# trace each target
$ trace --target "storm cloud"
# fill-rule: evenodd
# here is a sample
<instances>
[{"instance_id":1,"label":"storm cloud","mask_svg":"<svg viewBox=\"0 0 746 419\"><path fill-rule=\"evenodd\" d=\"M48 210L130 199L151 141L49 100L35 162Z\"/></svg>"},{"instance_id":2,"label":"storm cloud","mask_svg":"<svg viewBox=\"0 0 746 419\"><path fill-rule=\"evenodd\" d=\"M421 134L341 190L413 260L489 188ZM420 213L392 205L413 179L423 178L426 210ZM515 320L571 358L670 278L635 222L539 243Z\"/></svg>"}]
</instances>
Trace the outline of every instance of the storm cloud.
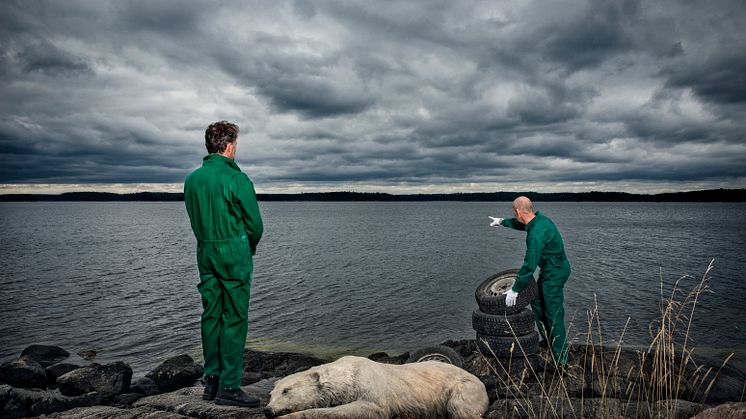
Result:
<instances>
[{"instance_id":1,"label":"storm cloud","mask_svg":"<svg viewBox=\"0 0 746 419\"><path fill-rule=\"evenodd\" d=\"M573 191L593 189L637 192L746 186L746 8L739 0L706 2L601 0L537 2L447 1L395 2L384 1L244 2L190 1L7 1L0 3L0 183L6 192L37 184L87 185L162 184L173 190L202 161L204 127L217 120L227 119L241 126L237 162L251 175L259 191L362 190L443 192L503 190Z\"/></svg>"}]
</instances>

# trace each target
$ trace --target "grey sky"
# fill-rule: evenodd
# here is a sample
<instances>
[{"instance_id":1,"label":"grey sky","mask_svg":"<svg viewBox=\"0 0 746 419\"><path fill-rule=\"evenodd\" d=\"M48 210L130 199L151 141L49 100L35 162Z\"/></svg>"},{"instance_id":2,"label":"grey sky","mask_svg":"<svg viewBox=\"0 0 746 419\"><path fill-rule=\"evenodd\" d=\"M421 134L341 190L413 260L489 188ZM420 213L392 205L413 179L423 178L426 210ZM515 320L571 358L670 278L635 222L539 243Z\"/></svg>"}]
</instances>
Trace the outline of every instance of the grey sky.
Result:
<instances>
[{"instance_id":1,"label":"grey sky","mask_svg":"<svg viewBox=\"0 0 746 419\"><path fill-rule=\"evenodd\" d=\"M3 1L0 5L0 107L0 192L81 190L179 190L182 179L202 162L204 128L211 122L227 118L241 127L237 160L262 192L317 190L375 190L395 193L518 190L557 191L612 190L639 192L746 186L746 8L742 1L440 1L400 2L378 1L88 1Z\"/></svg>"}]
</instances>

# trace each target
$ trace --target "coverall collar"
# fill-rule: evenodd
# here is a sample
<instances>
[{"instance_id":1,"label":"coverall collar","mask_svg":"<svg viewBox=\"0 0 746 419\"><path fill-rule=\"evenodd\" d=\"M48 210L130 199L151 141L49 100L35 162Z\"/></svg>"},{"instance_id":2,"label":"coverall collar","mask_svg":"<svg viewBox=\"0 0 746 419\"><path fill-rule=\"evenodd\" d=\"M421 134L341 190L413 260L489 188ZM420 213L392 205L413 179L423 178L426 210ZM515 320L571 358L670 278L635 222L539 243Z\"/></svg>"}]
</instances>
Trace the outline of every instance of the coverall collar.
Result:
<instances>
[{"instance_id":1,"label":"coverall collar","mask_svg":"<svg viewBox=\"0 0 746 419\"><path fill-rule=\"evenodd\" d=\"M525 229L528 230L534 225L535 225L535 221L541 216L542 217L544 216L538 211L536 211L534 218L526 224Z\"/></svg>"},{"instance_id":2,"label":"coverall collar","mask_svg":"<svg viewBox=\"0 0 746 419\"><path fill-rule=\"evenodd\" d=\"M207 154L203 159L203 166L214 166L227 165L236 170L240 170L238 166L234 160L219 154Z\"/></svg>"}]
</instances>

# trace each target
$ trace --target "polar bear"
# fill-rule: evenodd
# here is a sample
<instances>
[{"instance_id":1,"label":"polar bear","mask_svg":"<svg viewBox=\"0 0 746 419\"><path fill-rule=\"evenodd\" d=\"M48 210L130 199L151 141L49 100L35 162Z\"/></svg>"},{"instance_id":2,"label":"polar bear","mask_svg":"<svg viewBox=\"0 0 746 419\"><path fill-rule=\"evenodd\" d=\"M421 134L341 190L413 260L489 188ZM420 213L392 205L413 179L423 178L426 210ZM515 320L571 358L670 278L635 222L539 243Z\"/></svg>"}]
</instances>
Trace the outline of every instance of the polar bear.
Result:
<instances>
[{"instance_id":1,"label":"polar bear","mask_svg":"<svg viewBox=\"0 0 746 419\"><path fill-rule=\"evenodd\" d=\"M265 409L266 416L271 418L279 416L283 418L393 418L481 418L488 408L488 397L484 384L475 376L460 368L446 363L431 361L401 365L382 364L362 357L346 356L336 361L285 377L277 382L270 394L270 400Z\"/></svg>"}]
</instances>

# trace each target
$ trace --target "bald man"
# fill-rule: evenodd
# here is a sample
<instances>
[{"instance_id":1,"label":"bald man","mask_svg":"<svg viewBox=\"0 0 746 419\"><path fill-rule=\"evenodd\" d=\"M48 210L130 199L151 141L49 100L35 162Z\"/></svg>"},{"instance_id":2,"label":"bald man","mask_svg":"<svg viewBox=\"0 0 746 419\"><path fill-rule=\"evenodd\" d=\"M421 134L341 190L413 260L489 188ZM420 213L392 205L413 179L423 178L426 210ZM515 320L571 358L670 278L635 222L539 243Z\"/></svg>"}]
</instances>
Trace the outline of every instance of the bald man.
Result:
<instances>
[{"instance_id":1,"label":"bald man","mask_svg":"<svg viewBox=\"0 0 746 419\"><path fill-rule=\"evenodd\" d=\"M528 197L521 196L514 200L512 205L515 217L507 219L493 217L490 226L496 227L500 225L517 230L526 231L526 250L524 260L514 285L506 294L506 305L514 306L518 294L526 287L538 265L540 272L538 280L538 295L531 304L540 334L550 345L555 363L561 366L567 365L567 357L568 347L564 322L564 303L563 288L570 275L571 269L565 252L562 238L554 223L538 211L534 211L532 203Z\"/></svg>"}]
</instances>

